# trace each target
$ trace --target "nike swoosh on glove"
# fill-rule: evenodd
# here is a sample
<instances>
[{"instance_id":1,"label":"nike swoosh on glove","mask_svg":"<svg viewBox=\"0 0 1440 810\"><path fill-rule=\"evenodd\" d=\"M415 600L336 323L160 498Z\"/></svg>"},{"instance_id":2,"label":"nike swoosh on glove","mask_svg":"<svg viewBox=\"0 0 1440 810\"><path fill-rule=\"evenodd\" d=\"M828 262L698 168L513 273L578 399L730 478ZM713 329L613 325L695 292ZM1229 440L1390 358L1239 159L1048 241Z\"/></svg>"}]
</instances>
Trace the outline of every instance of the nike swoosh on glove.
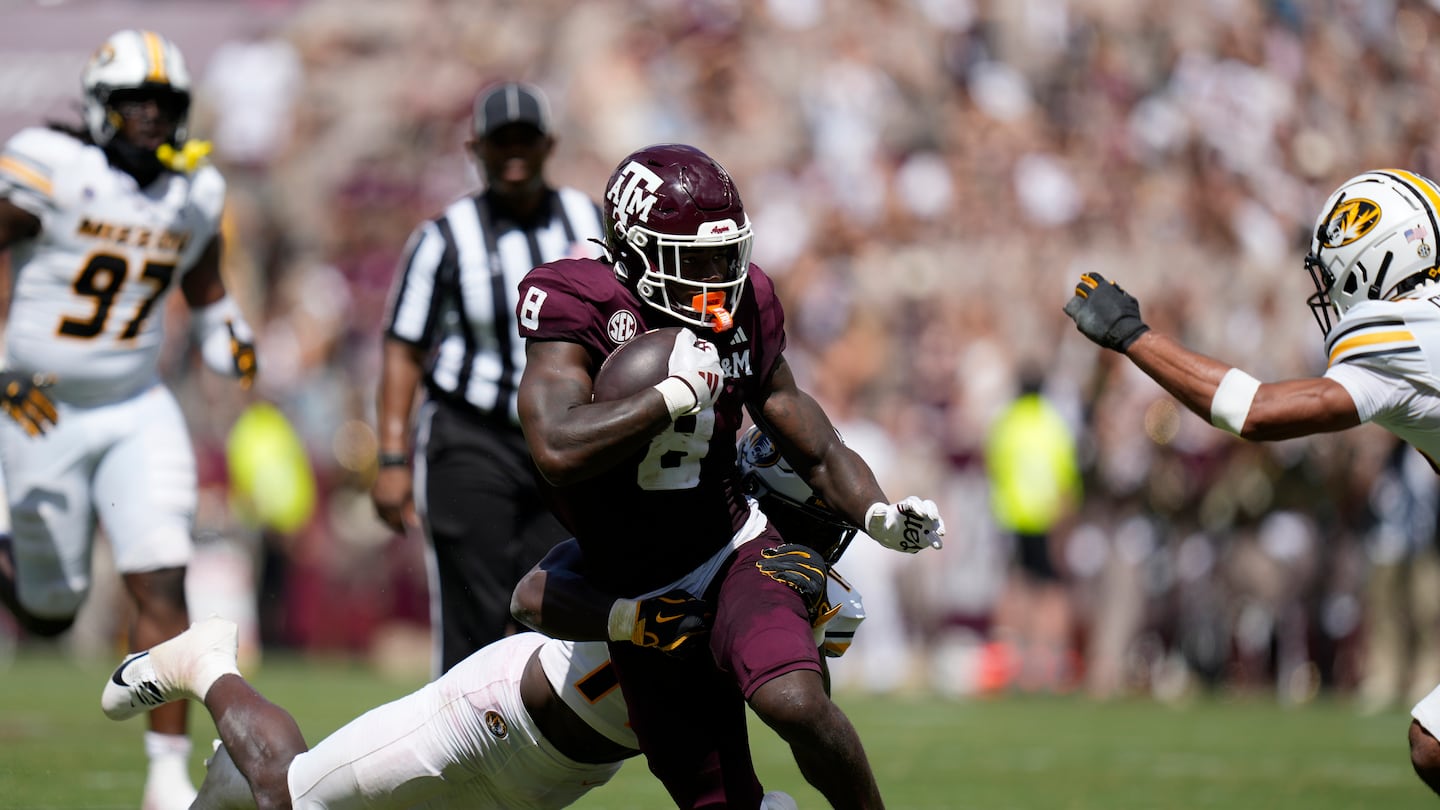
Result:
<instances>
[{"instance_id":1,"label":"nike swoosh on glove","mask_svg":"<svg viewBox=\"0 0 1440 810\"><path fill-rule=\"evenodd\" d=\"M866 512L865 532L887 548L913 554L927 547L941 548L946 526L933 501L911 496L895 504L874 503Z\"/></svg>"},{"instance_id":2,"label":"nike swoosh on glove","mask_svg":"<svg viewBox=\"0 0 1440 810\"><path fill-rule=\"evenodd\" d=\"M629 640L637 646L655 648L668 653L675 653L693 639L708 633L713 619L713 611L708 602L694 597L682 590L676 589L661 595L639 601L635 623Z\"/></svg>"}]
</instances>

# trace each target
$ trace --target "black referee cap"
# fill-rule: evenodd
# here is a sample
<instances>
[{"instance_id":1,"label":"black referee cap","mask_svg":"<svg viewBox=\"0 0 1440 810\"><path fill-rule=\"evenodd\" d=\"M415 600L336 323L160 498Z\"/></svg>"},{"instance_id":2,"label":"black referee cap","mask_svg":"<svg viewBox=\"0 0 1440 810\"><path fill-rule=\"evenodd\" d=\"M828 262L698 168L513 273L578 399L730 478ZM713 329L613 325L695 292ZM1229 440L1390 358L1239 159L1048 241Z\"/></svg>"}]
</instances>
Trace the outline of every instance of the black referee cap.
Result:
<instances>
[{"instance_id":1,"label":"black referee cap","mask_svg":"<svg viewBox=\"0 0 1440 810\"><path fill-rule=\"evenodd\" d=\"M486 137L500 127L514 123L523 123L531 125L543 134L550 134L550 116L546 100L542 92L534 86L517 82L508 82L483 91L475 101L473 123L476 136Z\"/></svg>"}]
</instances>

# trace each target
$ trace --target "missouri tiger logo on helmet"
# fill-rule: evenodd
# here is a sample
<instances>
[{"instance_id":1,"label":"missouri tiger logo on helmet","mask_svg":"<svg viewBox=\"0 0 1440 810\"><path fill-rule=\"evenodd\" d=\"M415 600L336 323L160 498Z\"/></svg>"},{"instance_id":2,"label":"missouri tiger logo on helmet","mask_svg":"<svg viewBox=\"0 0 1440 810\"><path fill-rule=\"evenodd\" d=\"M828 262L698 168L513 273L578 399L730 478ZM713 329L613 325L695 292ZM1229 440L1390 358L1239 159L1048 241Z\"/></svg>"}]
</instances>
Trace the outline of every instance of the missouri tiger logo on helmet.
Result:
<instances>
[{"instance_id":1,"label":"missouri tiger logo on helmet","mask_svg":"<svg viewBox=\"0 0 1440 810\"><path fill-rule=\"evenodd\" d=\"M1342 202L1332 214L1326 227L1323 246L1333 248L1350 244L1370 232L1379 221L1382 211L1372 200L1361 198Z\"/></svg>"},{"instance_id":2,"label":"missouri tiger logo on helmet","mask_svg":"<svg viewBox=\"0 0 1440 810\"><path fill-rule=\"evenodd\" d=\"M1346 181L1329 196L1317 221L1305 263L1317 290L1307 301L1323 333L1328 335L1333 325L1331 315L1342 316L1360 301L1397 299L1440 276L1434 240L1440 231L1440 187L1426 177L1404 170L1388 169L1365 172Z\"/></svg>"}]
</instances>

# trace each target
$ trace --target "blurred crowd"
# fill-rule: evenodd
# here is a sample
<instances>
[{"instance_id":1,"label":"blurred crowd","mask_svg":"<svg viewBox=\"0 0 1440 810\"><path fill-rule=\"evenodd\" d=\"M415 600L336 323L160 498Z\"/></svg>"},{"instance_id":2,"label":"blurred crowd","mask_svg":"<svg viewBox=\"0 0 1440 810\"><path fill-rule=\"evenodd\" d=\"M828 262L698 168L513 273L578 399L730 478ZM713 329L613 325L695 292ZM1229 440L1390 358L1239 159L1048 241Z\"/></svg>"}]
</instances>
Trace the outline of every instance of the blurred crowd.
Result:
<instances>
[{"instance_id":1,"label":"blurred crowd","mask_svg":"<svg viewBox=\"0 0 1440 810\"><path fill-rule=\"evenodd\" d=\"M1385 601L1405 588L1370 585L1383 572L1401 583L1433 576L1435 493L1381 430L1253 445L1207 427L1134 369L1079 338L1061 311L1080 272L1099 271L1139 297L1147 321L1268 381L1324 371L1323 341L1303 302L1314 289L1301 264L1321 201L1337 183L1362 170L1389 165L1440 174L1432 111L1440 105L1440 2L1412 0L618 0L501 2L313 0L290 3L217 51L198 78L192 131L215 142L214 160L229 179L227 273L258 331L262 372L254 398L275 404L294 427L314 482L309 496L267 511L235 482L228 440L242 406L226 382L207 378L179 347L171 367L202 458L202 530L251 560L264 644L362 653L402 625L423 629L428 609L420 539L392 536L374 517L367 493L374 470L373 404L384 301L409 229L479 182L461 148L475 91L494 78L521 78L543 87L555 108L559 141L550 179L601 194L615 161L642 144L675 140L699 145L734 173L757 231L754 260L776 279L787 308L790 363L893 494L924 493L939 502L950 528L944 550L910 558L857 542L838 566L864 593L870 614L849 656L835 665L839 688L931 690L949 694L1018 689L1180 697L1206 687L1267 690L1299 702L1333 687L1389 708L1440 682L1439 605ZM1014 548L992 518L985 460L986 432L1031 374L1074 433L1083 494L1048 536L1070 604L1063 661L1036 675L995 626L995 607L1013 581ZM1423 519L1400 527L1398 502Z\"/></svg>"}]
</instances>

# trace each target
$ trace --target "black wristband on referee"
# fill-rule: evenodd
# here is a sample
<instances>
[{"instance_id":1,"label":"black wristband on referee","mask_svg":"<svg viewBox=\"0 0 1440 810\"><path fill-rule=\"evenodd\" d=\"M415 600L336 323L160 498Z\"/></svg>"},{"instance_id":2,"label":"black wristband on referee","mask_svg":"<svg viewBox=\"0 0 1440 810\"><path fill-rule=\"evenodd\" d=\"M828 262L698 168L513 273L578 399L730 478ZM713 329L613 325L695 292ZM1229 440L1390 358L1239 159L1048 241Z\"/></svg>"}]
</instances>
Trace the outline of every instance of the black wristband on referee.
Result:
<instances>
[{"instance_id":1,"label":"black wristband on referee","mask_svg":"<svg viewBox=\"0 0 1440 810\"><path fill-rule=\"evenodd\" d=\"M380 468L393 467L401 467L409 465L409 456L405 453L396 453L382 452L378 454L378 464Z\"/></svg>"}]
</instances>

